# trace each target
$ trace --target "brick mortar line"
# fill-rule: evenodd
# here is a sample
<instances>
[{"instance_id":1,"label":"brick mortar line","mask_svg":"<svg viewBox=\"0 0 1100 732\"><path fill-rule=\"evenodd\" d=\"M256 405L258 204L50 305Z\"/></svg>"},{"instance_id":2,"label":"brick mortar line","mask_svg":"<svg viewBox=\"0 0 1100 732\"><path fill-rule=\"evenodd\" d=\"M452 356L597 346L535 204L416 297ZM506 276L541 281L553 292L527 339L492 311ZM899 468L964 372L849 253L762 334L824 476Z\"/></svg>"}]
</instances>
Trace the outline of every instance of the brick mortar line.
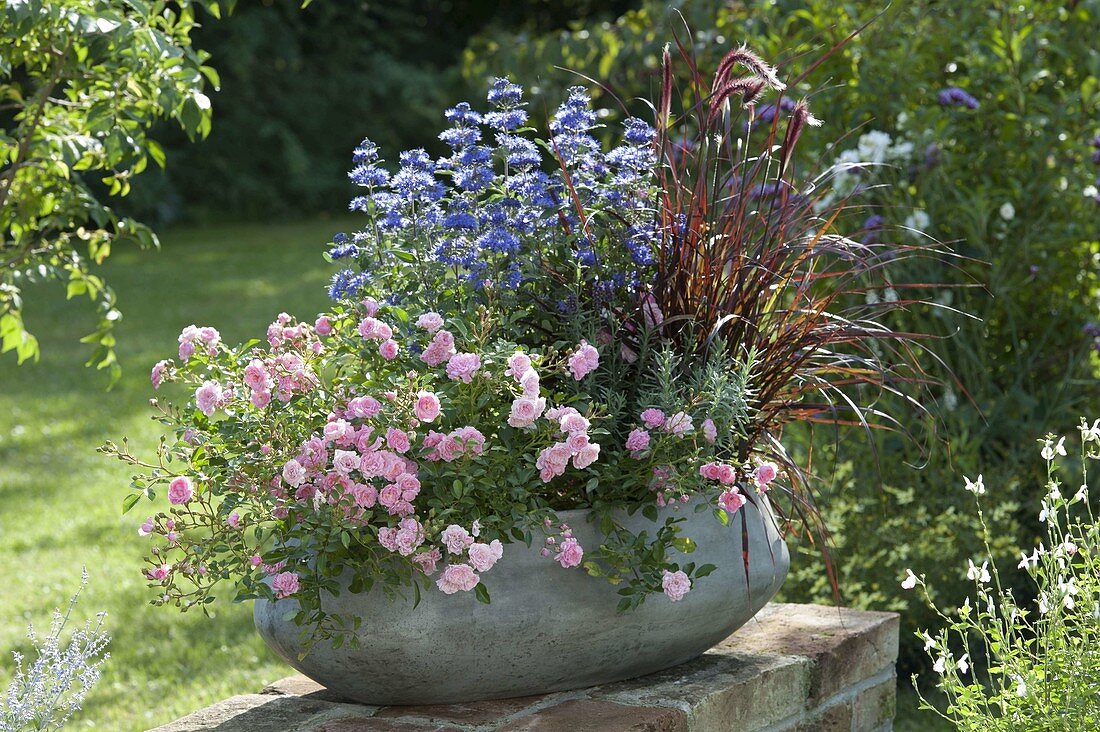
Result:
<instances>
[{"instance_id":1,"label":"brick mortar line","mask_svg":"<svg viewBox=\"0 0 1100 732\"><path fill-rule=\"evenodd\" d=\"M803 721L808 717L818 713L823 712L845 703L854 701L862 692L875 687L889 680L897 680L895 668L891 665L872 676L868 677L836 694L830 697L812 708L805 708L800 712L789 716L764 728L760 728L757 732L787 732L791 729L791 725Z\"/></svg>"},{"instance_id":2,"label":"brick mortar line","mask_svg":"<svg viewBox=\"0 0 1100 732\"><path fill-rule=\"evenodd\" d=\"M457 722L452 720L419 715L403 715L387 718L395 722L399 722L419 724L444 724L456 727L471 732L479 732L495 730L508 723L534 714L564 702L582 699L589 699L591 688L550 694L511 714L497 718L491 722L483 723L475 723ZM383 719L372 714L372 718Z\"/></svg>"}]
</instances>

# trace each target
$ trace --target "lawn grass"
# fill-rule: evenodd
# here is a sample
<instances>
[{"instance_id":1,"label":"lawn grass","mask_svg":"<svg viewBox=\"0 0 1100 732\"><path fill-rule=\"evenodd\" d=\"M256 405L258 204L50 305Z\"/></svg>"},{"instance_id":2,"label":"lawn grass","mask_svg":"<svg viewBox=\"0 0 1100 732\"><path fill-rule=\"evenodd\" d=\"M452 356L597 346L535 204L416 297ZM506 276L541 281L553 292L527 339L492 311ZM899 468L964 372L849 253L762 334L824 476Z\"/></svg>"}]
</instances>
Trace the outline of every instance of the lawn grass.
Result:
<instances>
[{"instance_id":1,"label":"lawn grass","mask_svg":"<svg viewBox=\"0 0 1100 732\"><path fill-rule=\"evenodd\" d=\"M11 355L0 358L0 557L0 651L26 648L24 630L29 621L45 627L51 609L63 604L78 584L82 566L89 568L90 584L77 609L80 618L105 609L113 641L103 677L74 726L124 732L149 729L233 694L251 692L291 671L265 647L252 627L250 605L215 604L216 619L148 606L151 593L139 571L148 540L137 536L136 529L151 508L143 503L123 517L120 506L130 478L127 468L94 452L106 440L128 436L136 452L151 452L160 434L160 426L150 420L148 370L155 361L174 354L178 332L188 323L216 326L230 344L258 336L280 310L307 318L326 306L323 284L332 270L319 256L322 244L346 221L182 229L165 234L162 252L117 252L104 272L117 290L125 317L117 329L124 378L111 392L105 391L106 377L82 366L89 352L76 341L94 325L85 303L66 303L54 292L30 292L27 321L42 341L42 361L17 368ZM916 712L915 697L903 679L897 730L942 730L935 715ZM11 668L6 657L0 665L0 681Z\"/></svg>"},{"instance_id":2,"label":"lawn grass","mask_svg":"<svg viewBox=\"0 0 1100 732\"><path fill-rule=\"evenodd\" d=\"M149 540L137 537L136 528L151 509L145 502L123 517L120 504L129 482L129 470L94 451L106 440L128 436L137 452L151 452L161 428L150 420L148 370L155 361L174 354L179 330L190 323L217 327L229 343L261 336L279 310L310 318L326 305L324 285L333 268L319 257L323 245L344 221L175 230L164 235L162 252L117 252L103 269L118 294L124 318L118 327L118 352L124 371L122 382L108 393L105 374L83 368L89 352L76 341L95 324L86 303L64 303L62 289L29 293L26 320L42 342L41 362L17 367L10 353L0 359L0 557L0 652L4 653L2 677L11 671L7 649L26 648L24 633L29 620L46 627L52 607L63 604L79 582L81 567L87 566L91 579L75 614L85 618L106 610L112 657L76 726L123 732L148 729L232 694L254 691L289 670L269 652L253 630L249 605L215 604L216 620L147 605L151 593L140 573L142 554Z\"/></svg>"}]
</instances>

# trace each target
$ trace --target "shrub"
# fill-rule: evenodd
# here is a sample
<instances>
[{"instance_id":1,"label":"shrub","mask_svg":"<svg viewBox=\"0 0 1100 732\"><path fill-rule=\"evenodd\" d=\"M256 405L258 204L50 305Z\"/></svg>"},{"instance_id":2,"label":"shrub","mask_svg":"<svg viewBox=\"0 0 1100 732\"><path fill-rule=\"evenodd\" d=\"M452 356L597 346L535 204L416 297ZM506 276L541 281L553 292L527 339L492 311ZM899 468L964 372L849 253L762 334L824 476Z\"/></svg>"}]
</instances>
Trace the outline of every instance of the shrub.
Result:
<instances>
[{"instance_id":1,"label":"shrub","mask_svg":"<svg viewBox=\"0 0 1100 732\"><path fill-rule=\"evenodd\" d=\"M1089 464L1100 458L1100 421L1080 424L1082 472L1068 486L1059 478L1058 461L1067 454L1064 439L1049 433L1041 442L1048 475L1039 519L1046 537L1029 552L1021 552L1018 568L1027 572L1033 587L1024 589L1005 583L996 561L1002 555L994 550L981 505L987 490L982 477L966 482L978 505L977 516L982 529L983 555L967 560L966 575L975 588L960 607L951 611L937 606L928 592L926 581L909 571L902 585L907 588L920 587L929 607L939 615L940 627L932 634L923 631L918 637L933 663L936 687L946 698L944 712L922 697L923 708L939 712L962 730L1082 730L1100 727L1100 652L1100 526L1097 522L1088 483ZM995 496L1001 488L992 484L989 489Z\"/></svg>"},{"instance_id":2,"label":"shrub","mask_svg":"<svg viewBox=\"0 0 1100 732\"><path fill-rule=\"evenodd\" d=\"M105 650L110 640L103 630L104 613L98 614L95 622L88 621L66 639L64 633L80 593L87 584L87 574L85 570L80 587L63 613L60 609L54 611L48 635L40 637L31 625L27 633L35 655L29 662L20 652L13 652L15 670L4 697L0 701L0 728L6 732L24 732L61 729L82 707L84 698L99 679L101 666L110 656Z\"/></svg>"}]
</instances>

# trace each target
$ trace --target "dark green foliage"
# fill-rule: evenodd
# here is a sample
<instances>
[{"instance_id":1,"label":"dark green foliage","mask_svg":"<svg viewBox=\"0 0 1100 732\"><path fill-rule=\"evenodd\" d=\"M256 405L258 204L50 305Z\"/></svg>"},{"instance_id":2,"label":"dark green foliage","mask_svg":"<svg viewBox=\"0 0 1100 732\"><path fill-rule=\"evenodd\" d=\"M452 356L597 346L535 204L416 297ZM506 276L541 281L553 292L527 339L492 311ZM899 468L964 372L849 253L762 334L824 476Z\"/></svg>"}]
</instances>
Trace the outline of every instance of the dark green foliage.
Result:
<instances>
[{"instance_id":1,"label":"dark green foliage","mask_svg":"<svg viewBox=\"0 0 1100 732\"><path fill-rule=\"evenodd\" d=\"M301 10L292 2L241 4L226 22L209 23L195 31L196 45L208 50L221 75L221 91L211 95L216 123L212 135L200 145L191 146L178 134L166 145L177 163L158 180L155 193L136 199L137 208L165 219L286 217L306 212L341 210L354 191L346 178L352 148L368 133L383 149L394 152L420 146L439 153L445 150L434 136L442 123L441 110L462 98L481 99L485 86L480 81L467 87L456 66L470 36L491 26L544 32L577 15L621 11L629 2L599 3L587 0L558 3L507 3L500 0L417 0L397 3L314 2Z\"/></svg>"}]
</instances>

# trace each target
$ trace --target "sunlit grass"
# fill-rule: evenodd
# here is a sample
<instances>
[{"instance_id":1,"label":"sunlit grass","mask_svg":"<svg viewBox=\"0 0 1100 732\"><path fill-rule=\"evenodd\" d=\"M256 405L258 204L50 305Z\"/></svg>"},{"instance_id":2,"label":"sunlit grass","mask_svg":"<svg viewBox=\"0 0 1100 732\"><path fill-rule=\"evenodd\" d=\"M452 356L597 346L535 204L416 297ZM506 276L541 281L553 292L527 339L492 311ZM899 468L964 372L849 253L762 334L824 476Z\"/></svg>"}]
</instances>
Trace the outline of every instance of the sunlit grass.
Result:
<instances>
[{"instance_id":1,"label":"sunlit grass","mask_svg":"<svg viewBox=\"0 0 1100 732\"><path fill-rule=\"evenodd\" d=\"M149 452L158 440L160 426L150 421L148 370L155 361L174 354L178 332L189 323L216 326L230 343L258 336L280 310L309 318L325 306L324 284L332 270L318 255L341 222L317 221L307 223L184 229L165 234L162 252L117 252L103 270L117 291L124 319L118 326L118 353L125 372L121 383L108 393L106 375L82 367L89 353L77 340L92 328L93 318L84 303L64 303L62 290L30 292L26 321L42 342L41 362L17 367L9 354L0 359L0 628L0 652L25 647L24 630L29 620L45 627L51 608L62 604L78 585L82 565L88 568L91 581L77 608L87 617L106 609L112 656L80 719L72 725L117 731L144 730L232 694L254 691L289 670L267 650L252 628L250 606L216 603L215 619L148 606L151 593L140 573L142 553L149 542L135 533L151 506L141 503L128 516L120 513L129 478L126 468L95 453L104 440L128 436L137 451ZM1 677L10 672L9 658L3 659Z\"/></svg>"}]
</instances>

